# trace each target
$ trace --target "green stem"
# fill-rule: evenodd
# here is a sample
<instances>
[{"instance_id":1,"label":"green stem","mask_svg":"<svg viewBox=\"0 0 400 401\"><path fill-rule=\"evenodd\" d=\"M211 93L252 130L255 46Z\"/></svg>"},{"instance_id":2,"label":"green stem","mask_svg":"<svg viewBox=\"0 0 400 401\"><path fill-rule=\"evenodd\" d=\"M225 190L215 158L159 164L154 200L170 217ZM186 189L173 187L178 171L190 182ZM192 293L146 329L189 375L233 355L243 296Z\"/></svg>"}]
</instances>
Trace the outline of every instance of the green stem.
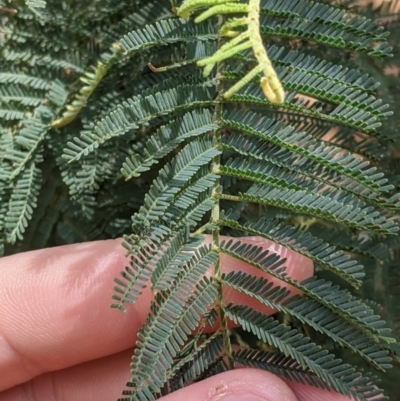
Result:
<instances>
[{"instance_id":1,"label":"green stem","mask_svg":"<svg viewBox=\"0 0 400 401\"><path fill-rule=\"evenodd\" d=\"M203 233L209 229L210 228L210 224L209 222L205 224L198 229L193 233L193 236L195 236Z\"/></svg>"},{"instance_id":2,"label":"green stem","mask_svg":"<svg viewBox=\"0 0 400 401\"><path fill-rule=\"evenodd\" d=\"M226 200L236 202L244 202L242 201L244 200L237 196L224 194L219 193L219 194L216 195L217 198L221 200Z\"/></svg>"},{"instance_id":3,"label":"green stem","mask_svg":"<svg viewBox=\"0 0 400 401\"><path fill-rule=\"evenodd\" d=\"M214 268L214 280L219 284L217 303L218 303L220 319L220 331L222 332L224 349L227 356L230 369L234 369L234 364L228 326L227 318L225 312L225 304L222 284L221 280L222 276L221 261L219 252L220 238L219 227L217 225L212 231L212 247L218 252L219 256ZM215 107L214 120L217 123L221 122L223 110L223 99L222 95L223 87L223 83L220 81L217 86L217 91L219 95L219 101ZM211 211L211 224L214 224L218 222L220 217L220 202L216 202ZM222 133L220 128L214 132L213 143L216 148L220 148L222 141ZM218 171L221 164L221 156L217 155L213 160L212 165L212 171ZM220 180L217 180L213 190L213 196L218 199L221 194ZM223 68L223 61L219 61L217 64L217 76L221 75ZM222 16L219 16L218 25L222 26L224 20ZM219 47L221 47L221 39L219 39Z\"/></svg>"}]
</instances>

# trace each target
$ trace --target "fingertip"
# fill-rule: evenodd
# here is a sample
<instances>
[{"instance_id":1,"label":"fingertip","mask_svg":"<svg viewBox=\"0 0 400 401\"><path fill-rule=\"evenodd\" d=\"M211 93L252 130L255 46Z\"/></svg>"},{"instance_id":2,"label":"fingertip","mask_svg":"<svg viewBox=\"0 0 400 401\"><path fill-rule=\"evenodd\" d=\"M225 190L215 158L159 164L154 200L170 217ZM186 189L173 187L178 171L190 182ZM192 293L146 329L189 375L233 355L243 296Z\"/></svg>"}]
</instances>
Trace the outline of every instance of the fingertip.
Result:
<instances>
[{"instance_id":1,"label":"fingertip","mask_svg":"<svg viewBox=\"0 0 400 401\"><path fill-rule=\"evenodd\" d=\"M4 284L0 290L0 359L1 390L23 382L43 372L65 368L72 365L119 352L132 346L136 339L137 331L146 318L153 295L148 286L134 306L128 309L125 315L109 308L112 292L113 280L129 261L125 258L120 239L86 243L18 254L3 259L0 271L0 281ZM241 240L258 244L286 258L287 274L297 281L312 275L312 262L305 257L269 241L258 238ZM235 270L266 277L265 273L249 265L228 256L222 254L222 265L225 272ZM231 289L227 289L225 294L227 302L246 304L252 307L259 302Z\"/></svg>"},{"instance_id":2,"label":"fingertip","mask_svg":"<svg viewBox=\"0 0 400 401\"><path fill-rule=\"evenodd\" d=\"M151 299L150 290L125 314L110 308L113 280L129 261L125 258L121 240L106 240L65 246L17 254L1 260L0 279L3 285L0 292L0 391L28 380L47 371L53 371L118 352L133 346L138 328L142 325L147 315Z\"/></svg>"},{"instance_id":3,"label":"fingertip","mask_svg":"<svg viewBox=\"0 0 400 401\"><path fill-rule=\"evenodd\" d=\"M253 369L238 369L225 372L189 386L162 398L163 401L262 401L297 401L296 397L287 384L282 380L271 373Z\"/></svg>"},{"instance_id":4,"label":"fingertip","mask_svg":"<svg viewBox=\"0 0 400 401\"><path fill-rule=\"evenodd\" d=\"M132 350L128 350L114 355L53 372L48 372L36 377L32 380L16 386L10 389L0 393L0 401L26 401L30 400L77 401L91 400L102 401L118 400L121 396L121 392L130 376L129 367L131 359Z\"/></svg>"},{"instance_id":5,"label":"fingertip","mask_svg":"<svg viewBox=\"0 0 400 401\"><path fill-rule=\"evenodd\" d=\"M352 399L331 390L331 391L320 388L311 387L311 386L299 383L293 382L289 382L285 381L291 389L294 394L295 394L298 401L318 401L322 400L327 401L349 401Z\"/></svg>"}]
</instances>

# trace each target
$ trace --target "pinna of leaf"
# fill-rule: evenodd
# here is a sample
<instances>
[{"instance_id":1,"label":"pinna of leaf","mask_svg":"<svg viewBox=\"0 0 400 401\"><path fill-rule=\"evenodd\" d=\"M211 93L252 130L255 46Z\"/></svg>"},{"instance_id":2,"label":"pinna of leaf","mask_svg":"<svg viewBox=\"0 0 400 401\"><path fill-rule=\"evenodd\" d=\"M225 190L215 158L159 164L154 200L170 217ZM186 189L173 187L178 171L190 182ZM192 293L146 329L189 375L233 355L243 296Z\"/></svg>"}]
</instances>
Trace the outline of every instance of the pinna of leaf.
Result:
<instances>
[{"instance_id":1,"label":"pinna of leaf","mask_svg":"<svg viewBox=\"0 0 400 401\"><path fill-rule=\"evenodd\" d=\"M150 280L155 297L150 314L138 334L139 341L131 364L131 379L127 385L132 389L123 391L125 401L154 400L160 394L168 394L202 377L203 373L229 370L225 358L231 359L234 365L256 367L273 372L295 381L305 382L321 388L332 389L361 401L367 400L382 392L375 388L368 376L362 376L353 366L343 363L327 350L317 345L295 329L246 305L233 306L227 298L222 302L226 318L239 325L246 331L254 333L265 343L274 347L272 352L258 351L241 347L237 351L224 341L224 332L227 328L222 326L213 334L203 336L206 323L213 325L218 321L217 307L213 307L215 300L219 305L218 286L222 283L225 287L251 297L256 303L297 317L303 323L322 333L332 336L342 345L351 348L381 371L389 367L387 351L370 338L371 334L361 321L356 321L350 316L337 314L336 304L346 302L350 308L358 307L368 320L373 318L372 312L361 303L336 289L331 283L311 278L300 282L286 275L286 259L260 247L238 240L222 241L217 250L211 244L200 246L202 238L198 236L190 238L187 230L169 237L166 253L154 247L153 239L147 238L142 250L132 258L131 266L121 273L123 280L115 279L116 283L113 307L125 311L124 303L134 304ZM208 279L206 273L217 263L219 254L231 260L227 265L231 265L234 260L244 262L260 272L254 275L240 271L223 274L220 284L216 278ZM326 330L319 320L328 318L336 321L339 331L333 334ZM285 284L292 288L302 291L308 301L299 305L299 295L291 296ZM284 369L289 362L294 370L292 374ZM137 263L147 266L143 270L137 267ZM261 276L266 272L270 275L269 280ZM332 300L334 291L340 298ZM378 352L381 356L375 361Z\"/></svg>"},{"instance_id":2,"label":"pinna of leaf","mask_svg":"<svg viewBox=\"0 0 400 401\"><path fill-rule=\"evenodd\" d=\"M232 39L223 45L211 56L198 61L197 65L204 68L203 72L204 76L208 76L216 64L237 54L247 49L251 48L257 61L257 65L233 86L229 90L225 92L223 96L227 99L231 97L262 72L263 75L260 80L260 85L267 99L272 103L279 104L283 103L285 94L281 83L275 71L264 47L260 33L260 24L259 20L260 10L260 0L250 0L248 4L242 4L237 0L186 0L176 11L177 15L187 20L195 10L205 7L210 7L195 18L194 22L199 23L215 15L245 13L246 17L230 19L223 24L220 30L220 36ZM247 30L243 32L235 31L234 27L247 26Z\"/></svg>"},{"instance_id":3,"label":"pinna of leaf","mask_svg":"<svg viewBox=\"0 0 400 401\"><path fill-rule=\"evenodd\" d=\"M226 99L230 98L259 74L263 74L260 80L260 85L267 99L272 103L279 104L283 103L285 94L281 83L275 71L264 47L260 33L260 24L259 20L260 10L260 0L250 0L248 4L238 4L239 0L186 0L176 11L177 15L188 20L193 11L206 6L210 8L195 18L195 22L199 23L214 15L219 14L246 13L247 17L230 19L223 24L220 30L220 36L232 39L219 48L212 56L198 61L196 65L204 67L204 76L208 76L216 64L235 55L244 50L252 48L254 54L258 64L223 95ZM120 47L113 46L116 51L106 64L99 62L94 71L87 71L81 79L85 84L76 95L72 103L66 106L66 110L61 117L51 123L51 128L61 128L71 123L78 115L119 54ZM247 25L247 30L243 32L235 31L233 28Z\"/></svg>"},{"instance_id":4,"label":"pinna of leaf","mask_svg":"<svg viewBox=\"0 0 400 401\"><path fill-rule=\"evenodd\" d=\"M228 287L255 299L264 306L273 308L326 336L342 347L350 349L369 364L382 371L390 367L388 352L383 343L391 342L383 323L368 306L332 284L316 277L300 282L292 279L286 273L283 261L276 255L268 254L260 247L248 245L240 241L213 241L212 245L199 246L201 241L187 232L177 232L157 224L157 232L148 232L141 216L131 243L125 245L136 255L117 283L114 307L125 310L124 303L135 303L149 282L155 298L148 318L138 335L139 340L131 364L130 390L123 391L129 401L152 400L202 378L238 366L251 366L273 371L287 378L334 390L362 401L373 398L382 392L375 388L369 376L360 374L356 368L340 360L297 330L252 308L245 302L238 306L230 305L221 286ZM185 20L202 8L194 21L200 23L212 16L224 14L247 14L243 17L220 22L219 36L230 39L212 55L196 62L203 69L204 76L208 76L216 65L247 49L252 49L258 65L220 97L229 98L261 73L260 85L265 95L271 103L279 104L284 102L284 91L262 43L260 32L260 0L249 0L248 5L235 0L187 0L174 12ZM296 289L305 296L300 300L298 295L291 297L287 289L261 277L240 272L226 275L221 273L220 256L228 256L245 263ZM232 350L227 321L237 323L246 331L251 332L272 348L272 352L249 349ZM213 335L203 337L205 327L219 322L220 326ZM212 148L215 165L220 165L217 134ZM212 267L215 273L210 280L206 273ZM221 225L221 217L212 216Z\"/></svg>"}]
</instances>

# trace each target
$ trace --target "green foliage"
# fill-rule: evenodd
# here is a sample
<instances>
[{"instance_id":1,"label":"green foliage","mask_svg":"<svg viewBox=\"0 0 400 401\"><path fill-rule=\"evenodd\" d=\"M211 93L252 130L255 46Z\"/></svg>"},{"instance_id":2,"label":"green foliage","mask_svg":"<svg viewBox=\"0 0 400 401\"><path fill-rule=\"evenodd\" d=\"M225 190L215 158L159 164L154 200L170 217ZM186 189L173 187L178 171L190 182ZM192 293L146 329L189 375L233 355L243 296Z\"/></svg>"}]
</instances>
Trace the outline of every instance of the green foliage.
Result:
<instances>
[{"instance_id":1,"label":"green foliage","mask_svg":"<svg viewBox=\"0 0 400 401\"><path fill-rule=\"evenodd\" d=\"M400 64L399 24L389 4L377 9L349 6L348 1L268 0L189 0L175 4L168 1L52 0L43 1L1 0L0 7L2 21L0 91L0 233L5 254L68 243L125 236L124 245L132 260L116 283L113 307L123 310L138 299L147 285L155 296L146 324L142 327L132 361L132 374L123 400L153 400L190 383L240 365L261 368L291 380L335 390L359 400L384 399L376 378L364 373L373 366L391 396L396 396L388 378L399 373L399 348L393 338L400 333L398 290L400 283L398 268L400 189L399 171L400 115L392 116L393 105L400 100L400 82L386 71ZM296 251L315 262L315 276L299 283L286 274L285 259L239 240L221 241L221 234L259 236ZM279 313L269 318L246 305L226 305L222 285L242 292ZM233 352L228 321L234 321L264 344L264 348L238 346ZM274 277L275 281L240 272L222 273L221 255L228 255ZM219 327L213 335L204 333L206 325ZM205 246L203 233L212 234L212 243ZM288 288L296 289L303 295L290 295ZM257 24L248 23L257 16Z\"/></svg>"}]
</instances>

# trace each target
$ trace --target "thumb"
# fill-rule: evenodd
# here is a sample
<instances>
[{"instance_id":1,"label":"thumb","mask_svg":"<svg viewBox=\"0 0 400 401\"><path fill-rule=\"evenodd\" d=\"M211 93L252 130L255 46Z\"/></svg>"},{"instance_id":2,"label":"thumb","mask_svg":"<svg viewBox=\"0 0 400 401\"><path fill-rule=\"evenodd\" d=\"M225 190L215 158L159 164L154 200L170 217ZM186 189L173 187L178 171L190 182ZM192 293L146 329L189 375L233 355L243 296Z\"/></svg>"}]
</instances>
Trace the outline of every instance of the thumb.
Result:
<instances>
[{"instance_id":1,"label":"thumb","mask_svg":"<svg viewBox=\"0 0 400 401\"><path fill-rule=\"evenodd\" d=\"M191 385L166 396L161 399L163 401L283 401L299 401L290 388L284 381L271 373L253 369L238 369L225 372Z\"/></svg>"},{"instance_id":2,"label":"thumb","mask_svg":"<svg viewBox=\"0 0 400 401\"><path fill-rule=\"evenodd\" d=\"M285 381L271 373L259 370L244 368L222 373L191 385L166 396L162 397L160 401L284 401L350 401L350 399L338 393L294 382Z\"/></svg>"}]
</instances>

